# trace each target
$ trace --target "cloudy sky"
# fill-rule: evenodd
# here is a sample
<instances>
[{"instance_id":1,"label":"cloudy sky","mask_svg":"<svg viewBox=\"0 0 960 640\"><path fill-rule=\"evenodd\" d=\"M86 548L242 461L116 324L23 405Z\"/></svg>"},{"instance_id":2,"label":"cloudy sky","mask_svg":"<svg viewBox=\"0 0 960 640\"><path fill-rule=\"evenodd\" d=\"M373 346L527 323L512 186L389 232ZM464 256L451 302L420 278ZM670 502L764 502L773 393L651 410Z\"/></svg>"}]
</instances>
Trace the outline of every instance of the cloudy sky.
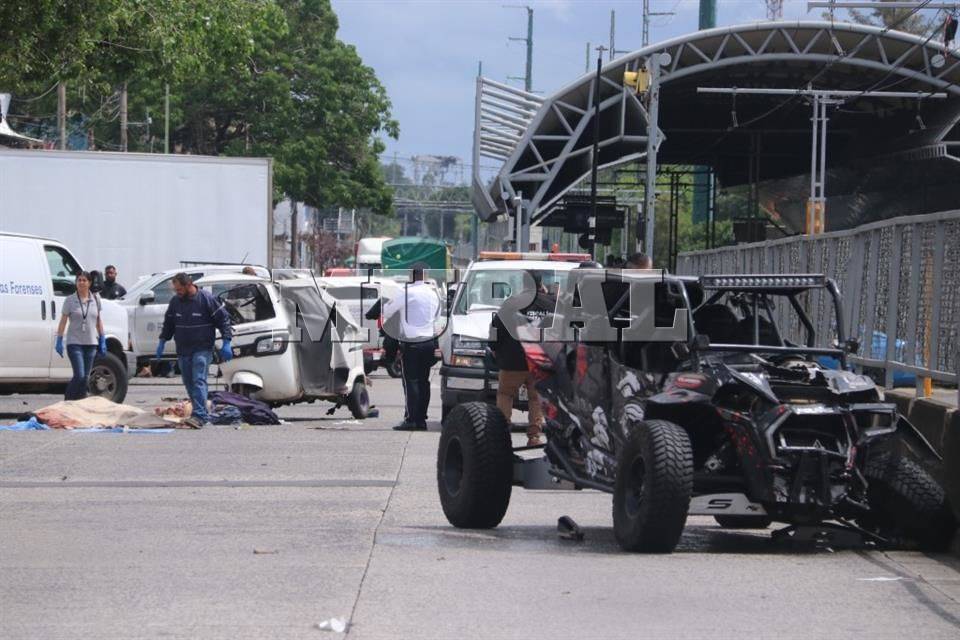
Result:
<instances>
[{"instance_id":1,"label":"cloudy sky","mask_svg":"<svg viewBox=\"0 0 960 640\"><path fill-rule=\"evenodd\" d=\"M586 42L608 44L611 10L616 10L616 47L628 50L639 48L642 34L642 0L332 0L340 21L340 39L356 46L365 63L374 68L393 102L393 115L400 122L401 138L388 141L387 158L396 152L400 158L418 154L455 155L469 162L471 151L475 81L479 60L485 76L498 81L524 74L525 44L507 41L509 36L525 36L526 11L502 6L506 4L528 4L534 8L533 90L548 95L584 73ZM651 11L674 11L675 16L651 18L651 43L697 30L698 0L651 0ZM764 0L718 0L718 26L765 19ZM794 19L808 16L804 1L786 0L783 17ZM511 81L512 85L522 87L521 81Z\"/></svg>"}]
</instances>

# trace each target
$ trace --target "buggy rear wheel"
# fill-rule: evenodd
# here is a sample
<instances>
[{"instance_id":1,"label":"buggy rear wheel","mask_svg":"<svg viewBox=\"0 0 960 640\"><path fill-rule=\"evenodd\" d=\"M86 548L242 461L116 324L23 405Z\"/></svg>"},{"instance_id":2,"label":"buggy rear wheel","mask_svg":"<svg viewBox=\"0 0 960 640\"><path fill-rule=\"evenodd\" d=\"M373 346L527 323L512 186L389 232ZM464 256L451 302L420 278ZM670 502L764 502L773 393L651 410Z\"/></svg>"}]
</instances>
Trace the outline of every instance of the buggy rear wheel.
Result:
<instances>
[{"instance_id":1,"label":"buggy rear wheel","mask_svg":"<svg viewBox=\"0 0 960 640\"><path fill-rule=\"evenodd\" d=\"M772 524L773 520L769 516L753 515L717 515L713 517L721 527L729 529L766 529Z\"/></svg>"},{"instance_id":2,"label":"buggy rear wheel","mask_svg":"<svg viewBox=\"0 0 960 640\"><path fill-rule=\"evenodd\" d=\"M672 552L678 543L686 521L692 489L693 467L692 449L686 432L676 424L662 420L652 420L634 424L619 458L613 498L614 535L623 550L646 552Z\"/></svg>"},{"instance_id":3,"label":"buggy rear wheel","mask_svg":"<svg viewBox=\"0 0 960 640\"><path fill-rule=\"evenodd\" d=\"M480 402L471 402L458 405L451 411L444 424L439 444L437 463L437 482L442 508L449 522L458 528L494 528L502 521L508 507L512 489L513 469L513 456L509 427L502 413L494 406Z\"/></svg>"},{"instance_id":4,"label":"buggy rear wheel","mask_svg":"<svg viewBox=\"0 0 960 640\"><path fill-rule=\"evenodd\" d=\"M868 458L864 473L868 481L867 500L871 512L857 519L859 525L888 539L895 544L932 551L940 551L948 548L956 528L956 523L941 485L913 460L885 453Z\"/></svg>"},{"instance_id":5,"label":"buggy rear wheel","mask_svg":"<svg viewBox=\"0 0 960 640\"><path fill-rule=\"evenodd\" d=\"M359 379L355 381L351 392L347 398L347 405L352 414L355 419L365 419L368 415L370 406L369 399L369 395L366 386L362 380Z\"/></svg>"}]
</instances>

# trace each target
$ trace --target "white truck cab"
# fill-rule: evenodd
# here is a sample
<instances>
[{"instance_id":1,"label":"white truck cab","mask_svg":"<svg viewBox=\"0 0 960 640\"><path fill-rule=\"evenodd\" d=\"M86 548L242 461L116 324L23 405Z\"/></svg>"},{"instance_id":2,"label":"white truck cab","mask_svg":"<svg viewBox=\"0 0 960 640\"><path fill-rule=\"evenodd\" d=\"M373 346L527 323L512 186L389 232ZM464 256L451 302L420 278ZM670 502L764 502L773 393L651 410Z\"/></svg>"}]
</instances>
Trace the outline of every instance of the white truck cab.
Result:
<instances>
[{"instance_id":1,"label":"white truck cab","mask_svg":"<svg viewBox=\"0 0 960 640\"><path fill-rule=\"evenodd\" d=\"M69 359L60 357L54 350L56 331L65 298L75 293L75 278L82 268L67 247L56 240L33 236L0 232L0 393L29 392L51 392L61 390L73 375ZM129 341L127 312L114 301L101 300L101 313L107 340L108 353L97 357L90 378L90 392L121 403L126 395L128 378L135 373L134 358L128 347Z\"/></svg>"},{"instance_id":2,"label":"white truck cab","mask_svg":"<svg viewBox=\"0 0 960 640\"><path fill-rule=\"evenodd\" d=\"M550 290L562 285L568 272L591 259L589 254L563 253L481 252L478 259L469 266L450 306L447 329L438 340L442 356L441 377L441 406L443 419L457 404L477 400L494 402L496 397L498 370L485 355L494 313L499 310L503 302L522 287L524 272L534 271ZM526 390L522 387L514 406L520 409L526 409Z\"/></svg>"}]
</instances>

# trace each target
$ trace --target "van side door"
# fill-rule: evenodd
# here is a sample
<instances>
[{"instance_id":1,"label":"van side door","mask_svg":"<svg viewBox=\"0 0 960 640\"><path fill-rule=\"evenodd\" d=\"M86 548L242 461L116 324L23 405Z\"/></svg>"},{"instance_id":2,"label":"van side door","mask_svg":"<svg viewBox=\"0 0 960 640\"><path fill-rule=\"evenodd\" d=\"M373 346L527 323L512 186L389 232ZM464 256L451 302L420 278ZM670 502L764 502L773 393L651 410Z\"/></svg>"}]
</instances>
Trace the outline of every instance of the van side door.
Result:
<instances>
[{"instance_id":1,"label":"van side door","mask_svg":"<svg viewBox=\"0 0 960 640\"><path fill-rule=\"evenodd\" d=\"M69 359L65 356L61 358L55 351L53 338L56 331L64 301L69 296L76 294L76 277L81 271L80 265L65 247L54 244L44 244L43 249L48 271L48 286L52 291L52 297L49 316L50 338L45 350L48 359L49 375L51 379L60 380L69 380L72 376L72 370Z\"/></svg>"},{"instance_id":2,"label":"van side door","mask_svg":"<svg viewBox=\"0 0 960 640\"><path fill-rule=\"evenodd\" d=\"M54 332L51 319L51 305L53 298L45 264L37 240L12 236L0 236L0 378L46 378L49 373L49 355L52 350Z\"/></svg>"}]
</instances>

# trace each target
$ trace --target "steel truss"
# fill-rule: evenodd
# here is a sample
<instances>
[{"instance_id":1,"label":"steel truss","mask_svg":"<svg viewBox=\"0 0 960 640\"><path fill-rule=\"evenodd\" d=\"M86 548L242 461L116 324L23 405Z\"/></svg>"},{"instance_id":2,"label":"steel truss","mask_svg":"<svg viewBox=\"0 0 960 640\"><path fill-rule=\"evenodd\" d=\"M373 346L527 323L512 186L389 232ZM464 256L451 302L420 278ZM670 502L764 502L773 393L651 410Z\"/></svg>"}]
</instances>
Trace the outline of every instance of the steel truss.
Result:
<instances>
[{"instance_id":1,"label":"steel truss","mask_svg":"<svg viewBox=\"0 0 960 640\"><path fill-rule=\"evenodd\" d=\"M844 23L794 21L757 23L705 30L646 47L608 63L602 70L602 94L599 110L606 136L600 141L600 168L615 166L646 157L648 109L631 87L624 87L623 72L641 70L653 54L669 54L670 63L660 69L660 81L666 91L673 81L737 65L780 64L799 61L840 68L869 70L916 82L932 91L946 92L951 98L960 98L960 55L938 43L910 34L870 26ZM489 220L513 210L520 195L532 224L537 224L548 208L589 173L591 146L588 133L594 110L593 102L595 75L590 73L546 99L481 78L477 82L476 119L474 153L473 202L480 219ZM486 184L479 173L480 156L504 162L492 182ZM960 111L934 133L939 143L960 120ZM658 130L657 143L664 140L663 132Z\"/></svg>"}]
</instances>

